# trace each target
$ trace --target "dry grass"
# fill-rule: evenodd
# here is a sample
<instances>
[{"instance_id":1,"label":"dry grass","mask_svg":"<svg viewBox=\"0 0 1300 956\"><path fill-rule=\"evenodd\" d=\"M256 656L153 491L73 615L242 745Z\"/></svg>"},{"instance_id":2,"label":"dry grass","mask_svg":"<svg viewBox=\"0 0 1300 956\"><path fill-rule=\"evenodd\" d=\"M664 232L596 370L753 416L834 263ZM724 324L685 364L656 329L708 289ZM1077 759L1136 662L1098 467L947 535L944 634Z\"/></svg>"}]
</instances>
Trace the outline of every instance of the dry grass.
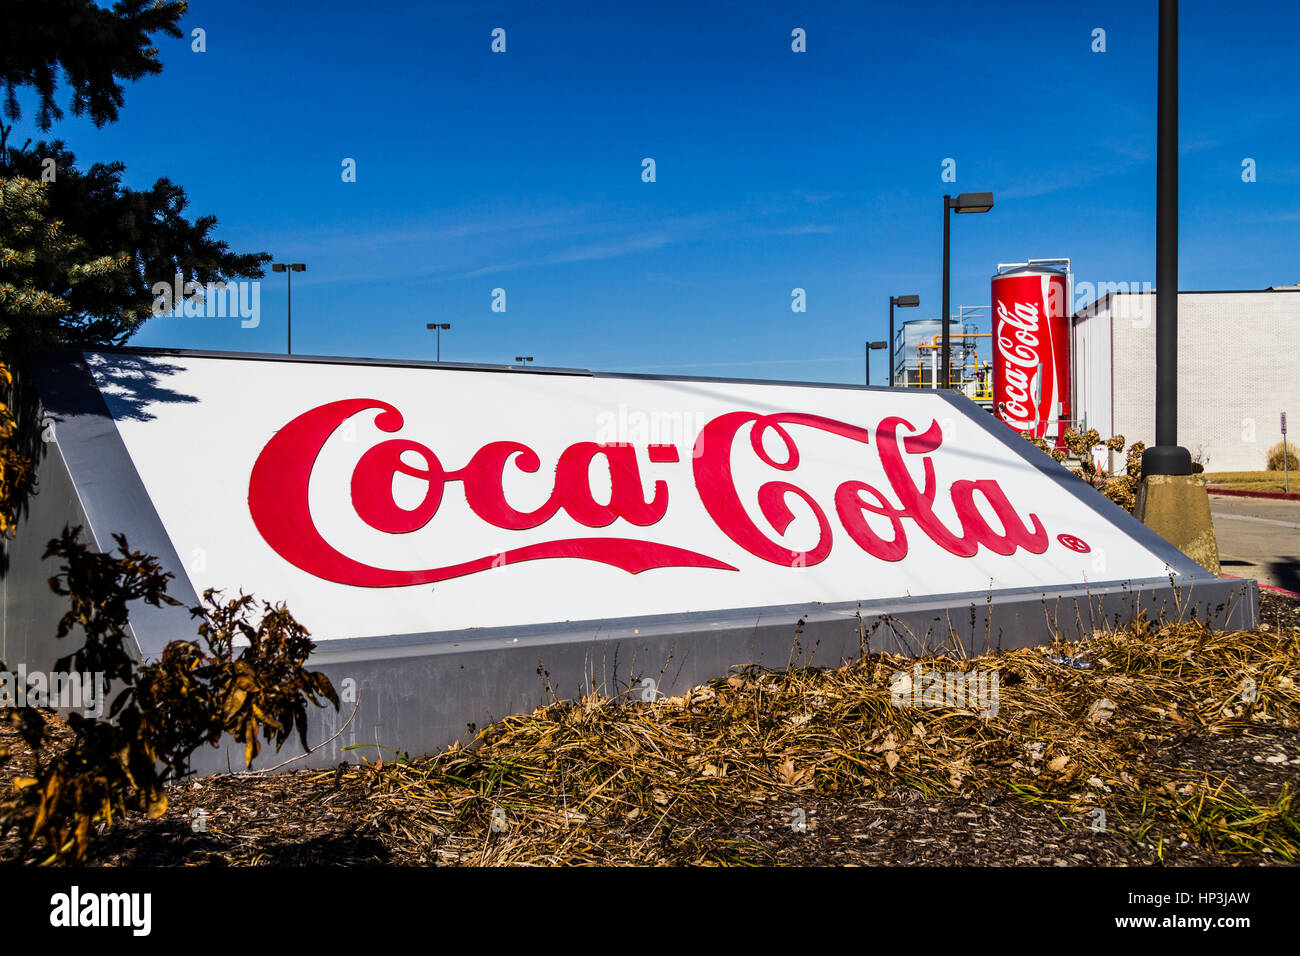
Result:
<instances>
[{"instance_id":1,"label":"dry grass","mask_svg":"<svg viewBox=\"0 0 1300 956\"><path fill-rule=\"evenodd\" d=\"M1244 472L1222 472L1206 473L1204 476L1211 488L1216 486L1231 489L1257 491L1284 491L1284 473L1280 471L1246 471ZM1291 474L1291 491L1300 491L1300 472L1293 470Z\"/></svg>"},{"instance_id":2,"label":"dry grass","mask_svg":"<svg viewBox=\"0 0 1300 956\"><path fill-rule=\"evenodd\" d=\"M1138 840L1157 823L1216 851L1284 861L1300 860L1300 827L1290 785L1260 803L1205 773L1152 772L1150 754L1171 740L1200 734L1233 735L1300 726L1300 627L1215 633L1196 624L1154 626L1142 621L1119 632L1096 634L1086 642L972 658L924 658L925 671L997 670L1000 686L999 709L991 719L969 709L894 707L890 678L916 664L916 659L874 654L835 669L741 670L675 698L642 704L638 694L560 702L488 727L472 745L429 758L392 760L316 776L320 791L363 789L366 823L430 861L482 865L746 863L751 849L736 841L692 837L700 822L764 809L787 818L800 797L884 796L906 787L935 798L995 789L1025 803L1046 804L1077 814L1104 807L1111 825ZM1074 669L1050 658L1086 658L1092 669Z\"/></svg>"}]
</instances>

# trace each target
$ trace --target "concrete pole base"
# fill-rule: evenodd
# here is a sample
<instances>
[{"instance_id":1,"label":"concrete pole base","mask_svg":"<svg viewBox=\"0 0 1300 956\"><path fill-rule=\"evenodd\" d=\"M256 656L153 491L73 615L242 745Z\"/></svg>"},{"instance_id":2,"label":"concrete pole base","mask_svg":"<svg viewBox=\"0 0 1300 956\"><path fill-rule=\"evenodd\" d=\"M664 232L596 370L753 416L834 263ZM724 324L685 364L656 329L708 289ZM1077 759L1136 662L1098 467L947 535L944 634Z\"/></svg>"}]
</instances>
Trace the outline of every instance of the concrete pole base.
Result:
<instances>
[{"instance_id":1,"label":"concrete pole base","mask_svg":"<svg viewBox=\"0 0 1300 956\"><path fill-rule=\"evenodd\" d=\"M1217 576L1221 571L1217 540L1213 525L1205 479L1198 475L1169 475L1156 474L1143 477L1137 493L1133 516Z\"/></svg>"}]
</instances>

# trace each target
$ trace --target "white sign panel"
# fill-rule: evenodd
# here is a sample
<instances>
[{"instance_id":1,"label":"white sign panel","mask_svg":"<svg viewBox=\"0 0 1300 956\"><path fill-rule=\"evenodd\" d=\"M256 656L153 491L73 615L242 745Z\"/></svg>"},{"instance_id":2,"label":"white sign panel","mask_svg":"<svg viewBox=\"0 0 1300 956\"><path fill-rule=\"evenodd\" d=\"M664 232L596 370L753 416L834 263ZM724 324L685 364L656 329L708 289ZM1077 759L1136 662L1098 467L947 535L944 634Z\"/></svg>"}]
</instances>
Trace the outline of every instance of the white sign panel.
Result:
<instances>
[{"instance_id":1,"label":"white sign panel","mask_svg":"<svg viewBox=\"0 0 1300 956\"><path fill-rule=\"evenodd\" d=\"M148 357L93 353L86 356L130 456L195 589L242 590L287 606L318 640L814 602L840 602L1155 578L1170 573L1164 561L985 432L975 421L935 394L680 380L654 380L182 356Z\"/></svg>"}]
</instances>

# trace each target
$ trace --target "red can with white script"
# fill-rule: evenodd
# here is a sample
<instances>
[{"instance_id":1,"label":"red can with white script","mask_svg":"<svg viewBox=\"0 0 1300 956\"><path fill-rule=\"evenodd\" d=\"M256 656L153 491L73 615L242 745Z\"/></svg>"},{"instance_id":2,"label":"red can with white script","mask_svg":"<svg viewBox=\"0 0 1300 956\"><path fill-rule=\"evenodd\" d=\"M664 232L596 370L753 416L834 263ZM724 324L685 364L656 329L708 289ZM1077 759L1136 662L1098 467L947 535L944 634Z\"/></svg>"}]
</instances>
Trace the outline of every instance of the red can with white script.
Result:
<instances>
[{"instance_id":1,"label":"red can with white script","mask_svg":"<svg viewBox=\"0 0 1300 956\"><path fill-rule=\"evenodd\" d=\"M1054 439L1059 447L1070 415L1070 348L1066 274L1060 270L1030 266L1013 269L992 277L993 391L996 416L1016 430Z\"/></svg>"}]
</instances>

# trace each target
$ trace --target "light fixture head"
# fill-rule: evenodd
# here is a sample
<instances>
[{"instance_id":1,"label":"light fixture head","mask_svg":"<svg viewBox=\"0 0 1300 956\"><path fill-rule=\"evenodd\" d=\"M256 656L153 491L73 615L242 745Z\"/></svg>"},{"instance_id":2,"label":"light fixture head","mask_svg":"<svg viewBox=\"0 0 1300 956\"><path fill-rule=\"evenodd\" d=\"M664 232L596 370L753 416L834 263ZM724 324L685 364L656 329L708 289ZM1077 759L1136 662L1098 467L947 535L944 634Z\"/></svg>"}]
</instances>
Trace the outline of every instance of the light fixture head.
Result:
<instances>
[{"instance_id":1,"label":"light fixture head","mask_svg":"<svg viewBox=\"0 0 1300 956\"><path fill-rule=\"evenodd\" d=\"M982 213L991 210L994 204L993 194L989 192L979 192L975 193L963 193L950 200L951 208L957 213Z\"/></svg>"}]
</instances>

